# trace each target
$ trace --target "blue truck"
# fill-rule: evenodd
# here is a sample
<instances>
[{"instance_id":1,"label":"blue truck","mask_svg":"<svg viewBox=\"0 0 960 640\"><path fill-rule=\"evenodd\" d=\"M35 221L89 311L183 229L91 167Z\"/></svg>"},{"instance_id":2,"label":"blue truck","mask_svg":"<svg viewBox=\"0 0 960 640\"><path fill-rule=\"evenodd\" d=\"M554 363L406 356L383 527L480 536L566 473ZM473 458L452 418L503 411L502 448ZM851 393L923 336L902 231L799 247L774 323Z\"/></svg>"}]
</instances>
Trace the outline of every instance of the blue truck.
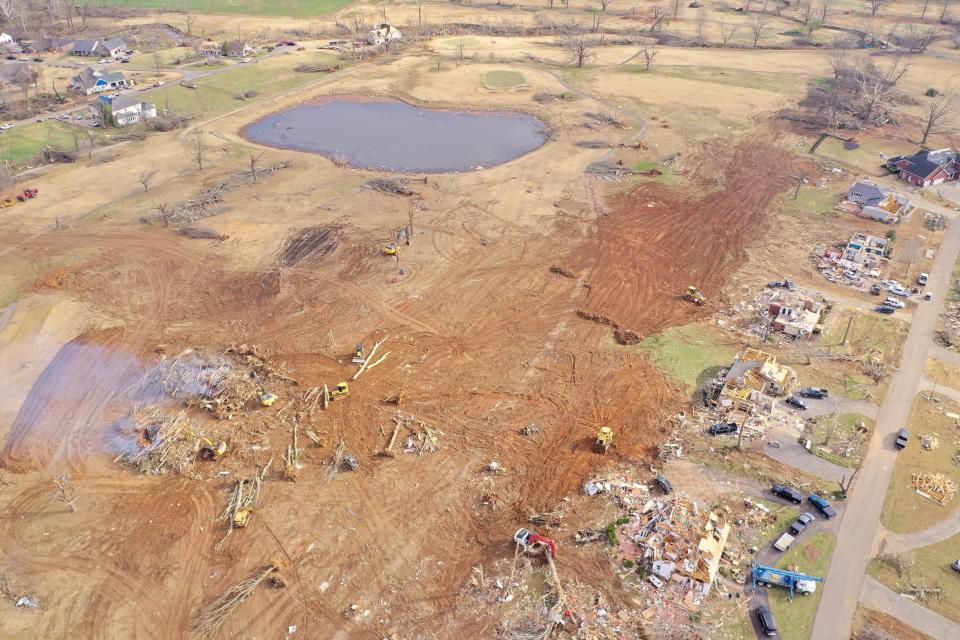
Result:
<instances>
[{"instance_id":1,"label":"blue truck","mask_svg":"<svg viewBox=\"0 0 960 640\"><path fill-rule=\"evenodd\" d=\"M791 597L797 592L806 595L816 592L816 582L823 582L823 578L788 571L760 565L753 565L752 572L752 580L753 586L782 586L790 589Z\"/></svg>"}]
</instances>

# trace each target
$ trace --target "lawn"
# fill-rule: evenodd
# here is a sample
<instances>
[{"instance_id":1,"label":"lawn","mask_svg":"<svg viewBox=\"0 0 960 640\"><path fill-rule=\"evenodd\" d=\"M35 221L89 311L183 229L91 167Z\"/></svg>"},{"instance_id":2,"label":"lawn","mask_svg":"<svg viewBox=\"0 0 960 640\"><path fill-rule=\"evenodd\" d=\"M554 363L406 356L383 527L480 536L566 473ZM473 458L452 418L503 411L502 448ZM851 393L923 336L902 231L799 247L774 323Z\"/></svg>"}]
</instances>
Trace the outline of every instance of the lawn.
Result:
<instances>
[{"instance_id":1,"label":"lawn","mask_svg":"<svg viewBox=\"0 0 960 640\"><path fill-rule=\"evenodd\" d=\"M760 547L772 543L775 536L779 537L798 516L801 512L798 507L790 505L783 505L779 503L761 499L754 499L754 502L761 503L769 509L771 514L775 515L775 520L761 529L749 546L755 546Z\"/></svg>"},{"instance_id":2,"label":"lawn","mask_svg":"<svg viewBox=\"0 0 960 640\"><path fill-rule=\"evenodd\" d=\"M92 133L94 137L101 138L103 134L99 132L65 122L54 120L49 120L41 123L35 122L15 127L0 134L0 159L9 161L16 165L23 165L35 160L45 147L65 151L75 149L75 135L86 136Z\"/></svg>"},{"instance_id":3,"label":"lawn","mask_svg":"<svg viewBox=\"0 0 960 640\"><path fill-rule=\"evenodd\" d=\"M882 161L878 153L883 152L890 156L915 151L917 146L904 142L898 142L887 140L876 140L868 138L855 140L861 145L856 149L846 151L841 141L828 137L818 148L815 155L833 159L853 166L869 175L883 175ZM815 136L810 136L808 149L816 140Z\"/></svg>"},{"instance_id":4,"label":"lawn","mask_svg":"<svg viewBox=\"0 0 960 640\"><path fill-rule=\"evenodd\" d=\"M885 317L875 313L851 309L844 309L828 318L824 332L820 340L820 345L835 353L844 353L859 357L869 354L876 354L891 367L897 366L900 361L902 346L909 328L904 321L894 318ZM846 395L852 399L861 399L868 396L878 401L882 396L889 380L889 376L878 385L861 373L849 373L842 382L846 389ZM849 324L849 331L844 344L844 336Z\"/></svg>"},{"instance_id":5,"label":"lawn","mask_svg":"<svg viewBox=\"0 0 960 640\"><path fill-rule=\"evenodd\" d=\"M649 73L674 78L719 84L726 86L733 86L778 92L782 90L783 84L783 75L775 72L760 72L717 67L654 65L648 72L643 64L628 64L617 67L619 71L630 73Z\"/></svg>"},{"instance_id":6,"label":"lawn","mask_svg":"<svg viewBox=\"0 0 960 640\"><path fill-rule=\"evenodd\" d=\"M886 640L936 640L931 636L925 634L895 618L887 614L861 606L856 609L854 617L854 638L869 638L868 633L873 632L875 638L886 638ZM878 635L883 632L888 635Z\"/></svg>"},{"instance_id":7,"label":"lawn","mask_svg":"<svg viewBox=\"0 0 960 640\"><path fill-rule=\"evenodd\" d=\"M925 364L924 375L931 381L955 389L960 390L960 366L939 360L933 359L928 359Z\"/></svg>"},{"instance_id":8,"label":"lawn","mask_svg":"<svg viewBox=\"0 0 960 640\"><path fill-rule=\"evenodd\" d=\"M788 212L795 211L820 215L834 212L834 207L838 203L843 192L839 189L829 188L821 188L814 185L808 184L800 187L796 199L792 198L796 189L795 185L782 194L779 199L781 209Z\"/></svg>"},{"instance_id":9,"label":"lawn","mask_svg":"<svg viewBox=\"0 0 960 640\"><path fill-rule=\"evenodd\" d=\"M105 6L119 6L135 8L160 9L167 10L172 9L193 11L207 13L233 13L259 15L272 15L302 17L316 16L332 13L348 5L350 0L180 0L172 4L167 0L99 0L99 4Z\"/></svg>"},{"instance_id":10,"label":"lawn","mask_svg":"<svg viewBox=\"0 0 960 640\"><path fill-rule=\"evenodd\" d=\"M898 453L897 459L883 509L882 522L889 530L899 533L910 533L925 529L943 520L952 514L958 503L958 498L943 506L916 493L911 483L911 474L918 471L945 473L960 483L960 473L952 459L958 448L955 421L944 416L943 412L960 413L960 405L942 398L939 403L931 403L917 395L914 401L908 426L911 436L907 447ZM920 435L936 434L941 446L935 449L927 450L921 446Z\"/></svg>"},{"instance_id":11,"label":"lawn","mask_svg":"<svg viewBox=\"0 0 960 640\"><path fill-rule=\"evenodd\" d=\"M187 55L193 54L193 50L189 48L179 47L174 48L162 49L155 52L142 53L134 55L130 58L130 65L137 67L144 67L152 70L156 65L156 57L159 57L160 69L176 67L179 59L183 63ZM202 60L202 57L196 57L193 61Z\"/></svg>"},{"instance_id":12,"label":"lawn","mask_svg":"<svg viewBox=\"0 0 960 640\"><path fill-rule=\"evenodd\" d=\"M822 591L823 584L817 584L817 591L809 596L798 595L791 601L789 597L789 590L777 587L769 589L770 606L776 618L781 640L806 640L810 634ZM807 538L802 537L776 562L776 567L783 569L789 568L813 576L824 576L829 565L836 538L828 532L819 532Z\"/></svg>"},{"instance_id":13,"label":"lawn","mask_svg":"<svg viewBox=\"0 0 960 640\"><path fill-rule=\"evenodd\" d=\"M938 544L919 548L901 555L908 563L912 562L902 579L893 564L881 558L874 558L868 566L868 573L893 590L899 592L898 585L905 586L910 583L930 586L937 585L943 587L940 600L933 596L925 602L917 602L945 617L960 623L960 589L956 588L958 574L949 565L960 556L960 533Z\"/></svg>"},{"instance_id":14,"label":"lawn","mask_svg":"<svg viewBox=\"0 0 960 640\"><path fill-rule=\"evenodd\" d=\"M484 73L484 83L487 88L494 89L509 89L523 87L527 86L526 79L521 73L509 70L492 70Z\"/></svg>"},{"instance_id":15,"label":"lawn","mask_svg":"<svg viewBox=\"0 0 960 640\"><path fill-rule=\"evenodd\" d=\"M267 59L257 63L235 65L223 71L197 80L198 89L191 89L177 85L161 87L144 93L144 97L155 102L160 109L173 108L183 114L202 115L207 116L225 112L244 104L236 97L240 92L253 91L260 96L277 93L298 87L318 79L322 75L294 71L295 65L306 62L327 66L336 65L337 59L333 54L319 53L308 58L300 56L283 56Z\"/></svg>"},{"instance_id":16,"label":"lawn","mask_svg":"<svg viewBox=\"0 0 960 640\"><path fill-rule=\"evenodd\" d=\"M687 325L671 328L643 340L639 346L648 352L650 359L670 377L686 386L689 392L694 392L708 379L712 379L719 367L730 363L738 349L730 343L716 330L711 327L699 325Z\"/></svg>"},{"instance_id":17,"label":"lawn","mask_svg":"<svg viewBox=\"0 0 960 640\"><path fill-rule=\"evenodd\" d=\"M866 444L869 440L874 425L873 420L860 414L851 413L838 415L835 422L832 415L819 416L815 421L812 433L809 434L815 454L837 465L853 468L859 467ZM866 431L858 435L858 428L861 423L865 426ZM842 455L848 447L851 455Z\"/></svg>"}]
</instances>

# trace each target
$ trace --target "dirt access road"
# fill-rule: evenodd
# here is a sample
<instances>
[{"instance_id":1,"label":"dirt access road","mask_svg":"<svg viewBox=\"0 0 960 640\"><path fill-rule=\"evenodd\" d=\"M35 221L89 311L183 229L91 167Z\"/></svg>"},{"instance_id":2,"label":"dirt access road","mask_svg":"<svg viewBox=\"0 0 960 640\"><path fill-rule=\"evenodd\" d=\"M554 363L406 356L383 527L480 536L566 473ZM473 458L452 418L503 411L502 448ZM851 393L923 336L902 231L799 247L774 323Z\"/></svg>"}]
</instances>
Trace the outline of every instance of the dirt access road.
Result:
<instances>
[{"instance_id":1,"label":"dirt access road","mask_svg":"<svg viewBox=\"0 0 960 640\"><path fill-rule=\"evenodd\" d=\"M881 513L898 451L893 445L894 433L906 423L921 380L939 315L950 286L951 273L960 251L960 224L953 223L949 228L935 260L928 287L933 294L933 301L918 305L904 348L900 365L890 382L889 390L881 405L864 463L853 487L837 540L834 558L826 577L823 596L811 636L812 640L829 640L850 635L853 615L861 596L867 565L874 549L873 542L878 532Z\"/></svg>"},{"instance_id":2,"label":"dirt access road","mask_svg":"<svg viewBox=\"0 0 960 640\"><path fill-rule=\"evenodd\" d=\"M592 473L618 462L641 463L661 436L660 415L683 402L683 395L636 350L613 345L610 327L577 318L578 308L596 313L645 335L710 314L678 299L687 284L698 283L712 299L751 241L763 232L764 212L789 179L790 156L760 134L727 151L708 146L700 163L727 176L722 189L707 179L681 190L653 182L600 202L579 175L562 177L548 215L532 218L521 195L528 186L496 172L436 177L413 245L402 252L403 279L391 285L395 265L379 251L380 233L407 219L407 202L370 192L353 193L342 209L319 213L305 184L323 184L309 160L226 200L224 206L244 213L262 199L272 202L272 216L291 225L264 227L220 245L197 243L136 223L135 215L106 224L89 216L56 233L16 238L18 261L82 251L93 258L36 281L108 312L116 327L82 335L62 349L38 379L2 445L2 465L17 474L0 498L14 516L3 525L0 568L44 604L28 622L37 637L61 637L67 628L86 637L183 637L197 608L278 555L295 559L297 576L288 590L258 592L225 626L224 635L281 633L296 623L305 637L409 635L428 629L440 636L478 637L503 618L495 606L480 620L457 618L458 594L476 565L511 555L510 536L532 511L554 509ZM277 386L281 399L270 409L252 408L232 421L206 424L231 442L231 455L216 467L197 465L196 479L135 477L113 463L111 421L131 410L128 388L157 357L156 344L170 355L192 346L259 345L306 388L347 378L352 342L387 338L391 358L351 387L352 394L308 426L318 431L321 447L308 447L297 483L270 476L252 525L215 548L224 526L216 519L231 483L279 456L289 440L288 408L301 391ZM380 457L394 409L379 402L400 390L407 397L400 409L442 429L441 451L426 456ZM568 549L560 575L595 585L612 602L629 602L629 595L618 590L603 549ZM324 225L337 227L315 251L293 255L279 275L276 250L262 238L277 228L290 236ZM81 496L77 515L49 505L50 476L70 470ZM327 482L322 464L341 436L361 461L360 471ZM616 447L606 459L588 452L598 426L610 423L617 432ZM573 280L548 271L556 263L578 272ZM494 458L508 471L492 476L482 470ZM534 422L541 428L533 438L519 435L519 428ZM543 531L566 541L568 530L546 526ZM529 156L516 165L531 170L538 161Z\"/></svg>"}]
</instances>

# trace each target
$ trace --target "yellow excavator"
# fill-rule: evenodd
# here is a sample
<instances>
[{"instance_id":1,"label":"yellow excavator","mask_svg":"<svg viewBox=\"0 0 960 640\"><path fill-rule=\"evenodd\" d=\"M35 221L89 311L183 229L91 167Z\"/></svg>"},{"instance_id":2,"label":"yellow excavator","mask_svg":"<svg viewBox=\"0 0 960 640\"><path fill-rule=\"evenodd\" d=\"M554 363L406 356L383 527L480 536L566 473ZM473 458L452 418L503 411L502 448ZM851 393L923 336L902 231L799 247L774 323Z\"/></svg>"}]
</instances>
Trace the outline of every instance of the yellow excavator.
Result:
<instances>
[{"instance_id":1,"label":"yellow excavator","mask_svg":"<svg viewBox=\"0 0 960 640\"><path fill-rule=\"evenodd\" d=\"M603 426L599 431L595 440L593 443L593 450L598 453L606 453L612 444L613 436L614 434L612 429L607 426Z\"/></svg>"},{"instance_id":2,"label":"yellow excavator","mask_svg":"<svg viewBox=\"0 0 960 640\"><path fill-rule=\"evenodd\" d=\"M394 243L389 243L383 247L383 253L387 255L396 255L399 251L399 247Z\"/></svg>"},{"instance_id":3,"label":"yellow excavator","mask_svg":"<svg viewBox=\"0 0 960 640\"><path fill-rule=\"evenodd\" d=\"M251 376L256 382L259 388L258 399L261 405L267 407L271 406L278 398L276 395L266 390L259 376L256 371L252 371Z\"/></svg>"},{"instance_id":4,"label":"yellow excavator","mask_svg":"<svg viewBox=\"0 0 960 640\"><path fill-rule=\"evenodd\" d=\"M253 509L249 507L243 507L236 511L233 518L233 526L237 528L242 528L246 526L253 511Z\"/></svg>"},{"instance_id":5,"label":"yellow excavator","mask_svg":"<svg viewBox=\"0 0 960 640\"><path fill-rule=\"evenodd\" d=\"M702 292L695 286L690 285L687 289L684 295L685 299L694 303L698 305L702 305L706 299Z\"/></svg>"},{"instance_id":6,"label":"yellow excavator","mask_svg":"<svg viewBox=\"0 0 960 640\"><path fill-rule=\"evenodd\" d=\"M349 384L345 381L339 383L328 392L328 400L333 401L341 397L349 397L350 394L348 385Z\"/></svg>"},{"instance_id":7,"label":"yellow excavator","mask_svg":"<svg viewBox=\"0 0 960 640\"><path fill-rule=\"evenodd\" d=\"M201 436L201 440L202 444L200 450L200 454L203 459L213 460L218 459L226 453L227 449L227 444L223 441L214 442L205 437Z\"/></svg>"}]
</instances>

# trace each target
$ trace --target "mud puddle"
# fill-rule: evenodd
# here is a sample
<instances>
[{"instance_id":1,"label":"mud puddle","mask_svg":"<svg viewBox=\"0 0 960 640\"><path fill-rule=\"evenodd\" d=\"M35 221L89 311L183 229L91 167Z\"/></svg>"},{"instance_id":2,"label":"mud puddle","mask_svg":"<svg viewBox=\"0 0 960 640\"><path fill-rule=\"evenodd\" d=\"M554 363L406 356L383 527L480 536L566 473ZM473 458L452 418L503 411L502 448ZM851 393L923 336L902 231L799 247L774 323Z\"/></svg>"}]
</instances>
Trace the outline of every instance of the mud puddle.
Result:
<instances>
[{"instance_id":1,"label":"mud puddle","mask_svg":"<svg viewBox=\"0 0 960 640\"><path fill-rule=\"evenodd\" d=\"M341 160L352 166L410 173L439 173L464 171L503 163L538 148L546 141L545 123L534 116L510 112L429 110L398 101L366 101L334 99L317 104L301 105L264 118L246 127L244 134L255 143L318 153Z\"/></svg>"}]
</instances>

